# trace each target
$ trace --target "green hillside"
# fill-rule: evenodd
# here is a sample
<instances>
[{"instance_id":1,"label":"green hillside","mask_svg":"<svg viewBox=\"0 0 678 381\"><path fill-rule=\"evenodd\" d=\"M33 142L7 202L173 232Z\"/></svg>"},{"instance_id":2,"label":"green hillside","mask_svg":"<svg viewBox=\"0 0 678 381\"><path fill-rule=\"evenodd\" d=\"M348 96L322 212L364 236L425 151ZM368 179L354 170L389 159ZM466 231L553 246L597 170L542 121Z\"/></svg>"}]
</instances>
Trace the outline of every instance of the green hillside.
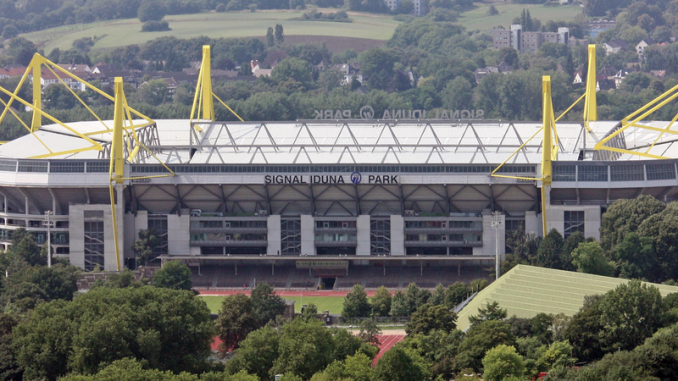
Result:
<instances>
[{"instance_id":1,"label":"green hillside","mask_svg":"<svg viewBox=\"0 0 678 381\"><path fill-rule=\"evenodd\" d=\"M462 13L457 22L464 26L469 30L489 30L501 25L506 28L511 24L513 19L520 16L523 9L528 9L532 17L539 19L543 24L550 20L555 21L573 21L583 8L575 5L565 6L546 6L542 4L515 4L507 2L488 4L476 3L476 8L466 12ZM499 14L491 16L487 15L490 5L494 5Z\"/></svg>"},{"instance_id":2,"label":"green hillside","mask_svg":"<svg viewBox=\"0 0 678 381\"><path fill-rule=\"evenodd\" d=\"M588 274L521 265L514 268L479 293L459 314L457 325L459 329L464 329L469 326L468 316L477 314L478 308L495 301L503 308L508 310L508 316L515 315L522 318L530 318L539 313L574 315L582 307L585 296L590 295L602 294L629 280ZM664 285L652 284L658 288L663 296L672 293L678 292L678 287Z\"/></svg>"},{"instance_id":3,"label":"green hillside","mask_svg":"<svg viewBox=\"0 0 678 381\"><path fill-rule=\"evenodd\" d=\"M141 32L141 22L137 19L124 19L63 26L24 34L22 36L34 42L48 53L54 48L71 49L73 41L84 37L105 36L96 42L93 49L103 49L134 44L143 44L150 40L165 36L174 36L178 38L191 38L201 36L207 36L213 38L252 37L265 37L267 28L282 24L286 36L300 35L307 36L329 36L383 40L389 39L400 22L393 20L393 16L357 13L350 12L353 23L290 20L302 16L302 12L281 10L271 11L212 13L166 16L165 20L169 22L170 31L162 32Z\"/></svg>"}]
</instances>

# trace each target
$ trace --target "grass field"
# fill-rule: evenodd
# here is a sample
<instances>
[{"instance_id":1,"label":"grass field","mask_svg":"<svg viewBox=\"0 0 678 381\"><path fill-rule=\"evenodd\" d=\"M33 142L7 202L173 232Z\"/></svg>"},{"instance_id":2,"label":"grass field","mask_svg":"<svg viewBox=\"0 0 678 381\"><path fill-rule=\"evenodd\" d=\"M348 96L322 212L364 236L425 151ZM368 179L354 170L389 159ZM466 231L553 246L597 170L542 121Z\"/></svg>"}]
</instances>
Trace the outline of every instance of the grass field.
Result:
<instances>
[{"instance_id":1,"label":"grass field","mask_svg":"<svg viewBox=\"0 0 678 381\"><path fill-rule=\"evenodd\" d=\"M320 313L327 310L332 314L341 314L344 297L334 297L330 296L322 297L305 297L303 299L303 304L307 305L310 303L315 303ZM224 296L202 296L203 300L206 302L212 313L217 313L221 305L221 301L223 300ZM283 298L295 301L295 312L301 312L302 301L300 297L286 296Z\"/></svg>"},{"instance_id":2,"label":"grass field","mask_svg":"<svg viewBox=\"0 0 678 381\"><path fill-rule=\"evenodd\" d=\"M457 22L464 26L469 30L488 30L500 25L506 28L509 27L513 19L520 16L523 9L529 9L532 18L537 18L543 23L550 20L557 21L572 21L581 12L581 8L577 6L551 6L547 7L542 4L529 4L493 3L500 14L492 16L487 15L490 4L486 4L476 3L477 8L467 12L462 13Z\"/></svg>"},{"instance_id":3,"label":"grass field","mask_svg":"<svg viewBox=\"0 0 678 381\"><path fill-rule=\"evenodd\" d=\"M390 38L399 23L390 16L366 14L351 14L354 23L323 22L290 20L302 16L302 12L277 10L270 11L223 13L206 13L169 16L165 18L170 24L171 31L163 32L141 32L141 22L137 19L126 19L64 26L30 33L22 35L43 48L46 53L57 47L63 50L71 48L73 41L84 37L105 36L94 44L93 49L104 49L133 44L141 44L162 36L175 36L179 38L189 38L203 36L214 38L265 36L267 28L282 24L286 36L303 35L386 40Z\"/></svg>"}]
</instances>

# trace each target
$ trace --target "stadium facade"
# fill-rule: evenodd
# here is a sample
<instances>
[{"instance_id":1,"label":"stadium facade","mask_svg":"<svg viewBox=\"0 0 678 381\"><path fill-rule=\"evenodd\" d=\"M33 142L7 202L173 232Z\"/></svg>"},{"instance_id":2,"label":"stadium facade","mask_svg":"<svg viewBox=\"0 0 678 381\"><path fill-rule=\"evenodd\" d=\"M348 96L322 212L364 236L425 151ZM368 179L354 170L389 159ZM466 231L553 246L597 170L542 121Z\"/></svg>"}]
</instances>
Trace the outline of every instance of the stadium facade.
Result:
<instances>
[{"instance_id":1,"label":"stadium facade","mask_svg":"<svg viewBox=\"0 0 678 381\"><path fill-rule=\"evenodd\" d=\"M542 207L539 181L492 177L491 172L542 126L537 123L511 123L496 121L370 121L226 122L202 123L199 133L188 120L159 120L137 132L141 142L176 174L168 177L150 177L168 172L148 154L124 165L125 181L117 190L118 223L120 246L127 261L135 256L131 249L139 231L153 227L163 238L157 252L166 258L203 259L202 264L233 261L300 260L313 257L334 258L367 265L371 261L419 265L421 260L443 264L470 264L493 261L497 243L502 254L506 231L520 229L542 235L541 213L547 213L547 229L555 228L566 236L576 231L597 239L602 213L613 200L649 194L666 201L675 200L677 192L676 160L635 160L631 155L617 155L613 161L597 158L591 141L614 131L619 122L594 122L593 133L585 134L582 123L559 123L560 160L553 162L553 176L545 211ZM13 230L23 226L34 233L39 243L46 242L43 213L48 210L55 212L52 242L57 254L86 269L100 268L116 270L109 191L109 160L105 156L113 133L87 134L101 129L100 122L80 122L68 124L103 145L104 151L91 150L49 159L28 159L49 153L40 140L67 152L83 147L82 140L59 125L45 125L38 131L0 146L0 198L2 202L0 240L7 247ZM525 146L498 173L530 178L540 173L542 141L536 139ZM494 211L500 211L503 224L492 228ZM654 148L671 151L673 141Z\"/></svg>"},{"instance_id":2,"label":"stadium facade","mask_svg":"<svg viewBox=\"0 0 678 381\"><path fill-rule=\"evenodd\" d=\"M677 86L623 121L596 122L595 83L595 47L589 47L589 74L583 122L556 122L552 111L549 77L544 77L544 121L515 123L497 120L451 119L450 115L483 115L482 110L419 111L416 116L430 119L374 119L374 109L365 105L352 119L348 110L315 111L324 118L286 122L214 122L213 99L223 102L211 92L209 47L205 47L191 120L151 120L127 106L121 79L116 79L114 97L92 88L115 103L113 121L72 122L67 125L41 111L40 87L35 78L32 104L1 88L4 94L34 111L30 133L0 146L0 245L9 246L14 229L27 228L40 244L47 241L44 213L52 212L51 243L54 253L85 269L119 270L123 265L135 266L133 245L141 230L154 229L162 239L154 252L163 260L184 260L190 265L236 265L259 264L287 266L318 271L327 276L347 274L350 266L369 266L392 267L422 267L461 266L487 265L504 254L506 233L517 229L540 236L554 228L566 237L576 232L598 239L602 213L614 200L648 194L667 202L678 198L678 150L671 122L645 122L646 117L678 96ZM41 65L61 69L36 53L29 68L39 74ZM416 115L403 110L378 110L385 115ZM346 119L324 119L327 114ZM43 126L42 119L53 122Z\"/></svg>"}]
</instances>

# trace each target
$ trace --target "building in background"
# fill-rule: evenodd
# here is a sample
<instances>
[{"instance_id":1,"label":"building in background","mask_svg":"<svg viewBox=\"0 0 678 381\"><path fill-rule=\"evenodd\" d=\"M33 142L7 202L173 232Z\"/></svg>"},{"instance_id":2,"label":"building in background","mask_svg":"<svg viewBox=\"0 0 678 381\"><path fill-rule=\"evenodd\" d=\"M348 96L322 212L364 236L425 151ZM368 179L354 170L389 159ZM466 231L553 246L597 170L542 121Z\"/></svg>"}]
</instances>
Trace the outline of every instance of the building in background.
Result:
<instances>
[{"instance_id":1,"label":"building in background","mask_svg":"<svg viewBox=\"0 0 678 381\"><path fill-rule=\"evenodd\" d=\"M493 32L493 46L496 50L508 47L515 49L521 53L533 53L537 51L542 44L546 42L564 44L571 44L569 28L562 27L558 29L558 32L533 32L523 31L521 24L512 24L510 30L496 29Z\"/></svg>"}]
</instances>

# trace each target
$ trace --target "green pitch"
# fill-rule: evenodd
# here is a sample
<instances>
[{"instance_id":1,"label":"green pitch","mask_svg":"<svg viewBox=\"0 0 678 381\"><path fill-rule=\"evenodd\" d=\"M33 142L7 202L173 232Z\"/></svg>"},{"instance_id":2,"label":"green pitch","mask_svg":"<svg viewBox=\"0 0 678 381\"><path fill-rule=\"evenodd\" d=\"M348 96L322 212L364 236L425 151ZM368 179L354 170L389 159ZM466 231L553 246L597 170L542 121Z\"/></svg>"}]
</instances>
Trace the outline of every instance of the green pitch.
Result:
<instances>
[{"instance_id":1,"label":"green pitch","mask_svg":"<svg viewBox=\"0 0 678 381\"><path fill-rule=\"evenodd\" d=\"M492 3L500 14L492 16L488 16L488 11L491 4L486 4L476 3L477 8L466 12L462 13L457 22L465 27L469 30L489 30L501 25L508 29L513 19L520 16L523 9L529 9L532 18L538 18L544 25L548 20L559 21L573 21L578 14L581 13L582 8L573 5L569 6L545 6L542 4L513 4L508 3Z\"/></svg>"},{"instance_id":2,"label":"green pitch","mask_svg":"<svg viewBox=\"0 0 678 381\"><path fill-rule=\"evenodd\" d=\"M301 312L301 306L313 303L316 305L319 312L323 312L329 310L331 314L341 314L343 305L344 297L303 297L303 305L302 302L302 297L297 297L285 296L284 299L293 300L295 301L295 312ZM203 296L203 298L212 313L218 313L224 296Z\"/></svg>"},{"instance_id":3,"label":"green pitch","mask_svg":"<svg viewBox=\"0 0 678 381\"><path fill-rule=\"evenodd\" d=\"M71 48L73 41L85 37L106 36L96 42L93 49L105 49L134 44L143 44L158 37L169 36L186 39L201 36L207 36L212 38L259 37L265 36L268 27L274 27L277 23L283 26L285 35L335 36L349 38L362 38L380 40L388 40L400 22L393 20L392 16L350 12L353 23L290 20L302 16L302 12L279 10L271 11L215 13L206 13L166 16L171 31L161 32L141 32L141 22L137 19L124 19L63 26L21 35L43 48L47 55L54 47L63 50Z\"/></svg>"}]
</instances>

